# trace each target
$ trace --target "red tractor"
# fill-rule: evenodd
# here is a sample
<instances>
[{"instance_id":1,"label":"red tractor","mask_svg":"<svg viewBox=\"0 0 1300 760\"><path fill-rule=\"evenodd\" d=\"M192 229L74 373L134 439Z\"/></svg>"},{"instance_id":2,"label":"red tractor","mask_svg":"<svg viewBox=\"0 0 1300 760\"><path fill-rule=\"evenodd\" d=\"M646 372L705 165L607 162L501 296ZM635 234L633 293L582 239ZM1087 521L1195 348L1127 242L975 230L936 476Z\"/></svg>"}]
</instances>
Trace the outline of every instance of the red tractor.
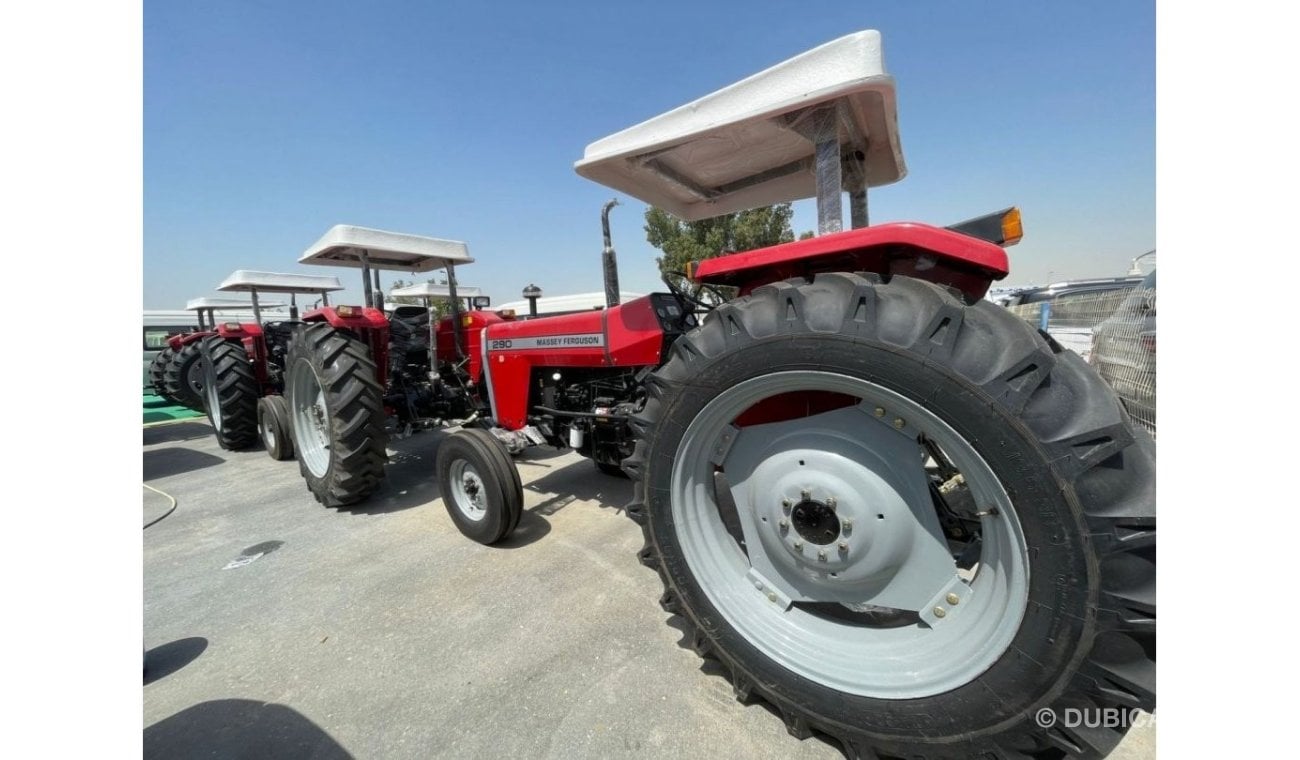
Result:
<instances>
[{"instance_id":1,"label":"red tractor","mask_svg":"<svg viewBox=\"0 0 1300 760\"><path fill-rule=\"evenodd\" d=\"M475 310L438 323L430 378L443 388L465 428L439 443L436 472L448 511L464 534L488 544L510 534L522 508L518 476L505 452L539 442L572 448L636 480L629 513L645 533L640 559L662 576L664 609L685 619L694 651L720 661L739 699L766 699L798 738L817 732L837 738L851 757L998 758L1102 757L1120 741L1137 710L1155 708L1155 446L1086 361L982 296L1009 272L1005 247L1021 238L1019 211L1011 209L947 228L918 223L867 224L867 188L896 182L906 174L898 133L894 81L884 70L879 33L866 31L835 40L705 97L588 146L577 173L690 220L806 197L817 199L819 237L706 260L659 292L619 304L616 266L606 224L606 309L518 321ZM385 375L391 359L373 308L309 325L291 351L287 388L298 446L318 453L313 490L343 504L362 499L378 486L384 460ZM430 246L428 240L394 235L382 245L341 234L318 244L307 256L366 262L367 246L397 260ZM843 229L842 192L849 193L850 229ZM1057 718L1093 715L1079 726Z\"/></svg>"},{"instance_id":2,"label":"red tractor","mask_svg":"<svg viewBox=\"0 0 1300 760\"><path fill-rule=\"evenodd\" d=\"M252 303L231 299L203 297L189 300L185 310L195 311L199 329L168 337L166 346L154 357L149 370L151 385L155 394L173 403L198 411L203 411L203 372L199 344L203 337L214 334L216 329L215 316L216 312L249 311ZM263 308L280 308L281 303L263 304Z\"/></svg>"},{"instance_id":3,"label":"red tractor","mask_svg":"<svg viewBox=\"0 0 1300 760\"><path fill-rule=\"evenodd\" d=\"M337 224L299 259L302 264L360 268L366 306L323 307L304 315L305 328L296 333L288 352L286 391L295 446L303 476L316 499L327 506L344 506L363 500L377 488L384 476L390 427L407 431L451 423L469 426L482 423L488 399L475 379L482 376L480 336L484 327L505 319L496 313L479 310L463 311L455 273L456 265L471 263L465 243ZM447 286L421 285L400 292L430 298L445 298L451 313L436 323L425 306L397 306L387 315L378 273L382 270L419 274L445 269ZM503 470L511 464L502 450L498 464ZM521 486L514 495L516 505L523 500ZM481 441L493 441L480 429ZM478 296L477 303L485 307L487 300Z\"/></svg>"},{"instance_id":4,"label":"red tractor","mask_svg":"<svg viewBox=\"0 0 1300 760\"><path fill-rule=\"evenodd\" d=\"M286 461L294 455L283 396L285 359L292 332L300 327L297 294L317 295L327 305L328 294L343 289L337 278L297 274L236 270L217 289L221 291L250 293L253 322L227 322L215 325L213 332L204 335L198 343L202 356L204 406L220 447L231 450L247 449L261 438L271 458ZM289 320L264 321L259 293L289 294L290 299Z\"/></svg>"}]
</instances>

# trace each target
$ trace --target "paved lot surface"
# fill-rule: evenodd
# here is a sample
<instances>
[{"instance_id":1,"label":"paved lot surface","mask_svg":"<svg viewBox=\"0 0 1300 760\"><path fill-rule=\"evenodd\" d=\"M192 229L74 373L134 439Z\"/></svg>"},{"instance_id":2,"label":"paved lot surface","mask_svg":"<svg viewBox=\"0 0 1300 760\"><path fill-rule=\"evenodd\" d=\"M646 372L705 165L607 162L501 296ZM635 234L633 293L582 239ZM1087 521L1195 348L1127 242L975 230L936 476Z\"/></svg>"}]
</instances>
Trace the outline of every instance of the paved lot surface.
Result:
<instances>
[{"instance_id":1,"label":"paved lot surface","mask_svg":"<svg viewBox=\"0 0 1300 760\"><path fill-rule=\"evenodd\" d=\"M839 758L838 747L816 739L797 742L765 705L740 706L716 668L682 647L678 621L660 610L658 577L636 561L641 531L620 512L631 491L629 482L600 474L591 463L572 454L535 453L520 462L527 508L517 533L501 547L483 547L460 536L436 496L432 457L442 433L424 433L394 444L387 486L366 504L350 510L324 509L309 496L294 462L274 462L263 451L229 452L218 449L205 422L183 422L144 430L144 479L178 499L177 509L144 533L144 624L149 666L143 694L145 757L552 757L556 758L659 757ZM1112 758L1153 758L1154 730L1135 731ZM167 499L145 491L145 523L167 511Z\"/></svg>"}]
</instances>

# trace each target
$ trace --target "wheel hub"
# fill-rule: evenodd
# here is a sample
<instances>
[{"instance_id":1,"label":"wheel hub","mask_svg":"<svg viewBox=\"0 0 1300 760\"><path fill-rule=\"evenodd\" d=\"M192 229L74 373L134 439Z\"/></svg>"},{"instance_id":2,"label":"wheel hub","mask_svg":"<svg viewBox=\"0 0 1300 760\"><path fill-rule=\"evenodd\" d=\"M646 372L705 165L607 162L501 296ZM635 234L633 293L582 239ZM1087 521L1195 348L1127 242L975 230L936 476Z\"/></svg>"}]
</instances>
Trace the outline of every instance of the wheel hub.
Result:
<instances>
[{"instance_id":1,"label":"wheel hub","mask_svg":"<svg viewBox=\"0 0 1300 760\"><path fill-rule=\"evenodd\" d=\"M824 502L807 500L799 503L792 508L790 515L790 522L799 536L811 543L819 545L829 545L839 537L842 529L841 523L834 510Z\"/></svg>"},{"instance_id":2,"label":"wheel hub","mask_svg":"<svg viewBox=\"0 0 1300 760\"><path fill-rule=\"evenodd\" d=\"M785 448L777 446L762 453L746 479L746 500L755 506L762 552L778 576L787 579L791 590L800 589L806 597L861 599L888 585L910 554L913 546L927 528L914 519L908 499L916 489L897 479L879 463L848 456L820 435L800 442L814 445ZM733 466L733 472L749 468Z\"/></svg>"},{"instance_id":3,"label":"wheel hub","mask_svg":"<svg viewBox=\"0 0 1300 760\"><path fill-rule=\"evenodd\" d=\"M464 459L456 459L450 467L451 500L455 507L466 517L474 521L482 520L486 515L485 485L473 466Z\"/></svg>"}]
</instances>

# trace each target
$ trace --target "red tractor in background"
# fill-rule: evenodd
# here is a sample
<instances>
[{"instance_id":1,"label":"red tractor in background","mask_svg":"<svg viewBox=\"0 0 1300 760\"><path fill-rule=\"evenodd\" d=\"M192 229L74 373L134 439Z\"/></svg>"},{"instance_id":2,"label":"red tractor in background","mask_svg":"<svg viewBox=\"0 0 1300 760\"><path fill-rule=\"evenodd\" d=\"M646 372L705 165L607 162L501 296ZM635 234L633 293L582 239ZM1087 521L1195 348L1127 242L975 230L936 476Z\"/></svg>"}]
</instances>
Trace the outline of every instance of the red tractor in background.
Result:
<instances>
[{"instance_id":1,"label":"red tractor in background","mask_svg":"<svg viewBox=\"0 0 1300 760\"><path fill-rule=\"evenodd\" d=\"M818 238L705 260L661 292L619 304L616 264L606 225L606 309L518 321L483 311L455 312L436 326L427 373L437 399L464 428L439 443L436 472L447 511L466 536L488 544L511 533L523 507L518 475L505 451L542 443L573 448L636 480L628 512L645 533L640 560L660 573L663 609L684 617L693 650L720 661L740 700L766 699L795 736L832 735L852 758L1101 758L1120 741L1136 709L1155 708L1155 448L1085 361L982 296L1009 271L1005 250L1022 235L1015 208L945 229L915 222L867 226L867 189L903 178L893 78L886 74L877 31L839 38L705 97L588 146L577 172L688 220L808 197L817 198ZM326 504L354 504L378 488L386 456L384 422L394 405L387 327L368 290L366 308L322 310L294 337L286 385L296 443L310 488ZM302 258L365 267L377 259L403 261L447 242L337 226ZM1116 717L1084 727L1042 721L1072 708ZM469 261L462 247L442 254L453 294L455 264ZM850 199L850 229L843 230L842 193Z\"/></svg>"},{"instance_id":2,"label":"red tractor in background","mask_svg":"<svg viewBox=\"0 0 1300 760\"><path fill-rule=\"evenodd\" d=\"M390 427L406 430L454 424L469 426L483 423L487 400L475 378L481 375L480 333L486 325L503 321L506 317L480 309L464 311L454 269L472 262L465 243L337 224L298 260L303 264L361 269L365 306L322 307L304 315L305 326L289 345L286 393L295 445L303 476L316 499L327 506L344 506L363 500L379 487L385 473ZM420 285L399 291L408 295L445 299L451 314L436 322L426 306L397 306L387 315L379 275L381 270L419 273L445 270L446 286ZM497 463L504 470L510 461L502 449ZM522 486L518 487L515 502L522 502ZM485 297L470 299L486 307Z\"/></svg>"},{"instance_id":3,"label":"red tractor in background","mask_svg":"<svg viewBox=\"0 0 1300 760\"><path fill-rule=\"evenodd\" d=\"M222 292L247 292L251 299L253 322L222 322L197 342L202 358L204 407L219 445L228 450L247 449L261 439L272 459L286 460L294 455L283 396L285 359L291 335L300 326L297 294L316 295L327 305L330 293L344 289L337 278L298 274L236 270L217 288ZM288 320L263 321L260 293L288 294L290 298Z\"/></svg>"},{"instance_id":4,"label":"red tractor in background","mask_svg":"<svg viewBox=\"0 0 1300 760\"><path fill-rule=\"evenodd\" d=\"M168 337L166 346L154 357L149 369L150 381L155 394L173 403L197 411L203 411L203 372L198 341L216 330L215 316L216 312L247 311L252 308L252 303L233 299L203 297L189 300L185 309L196 313L198 329ZM282 303L263 304L263 308L280 308Z\"/></svg>"}]
</instances>

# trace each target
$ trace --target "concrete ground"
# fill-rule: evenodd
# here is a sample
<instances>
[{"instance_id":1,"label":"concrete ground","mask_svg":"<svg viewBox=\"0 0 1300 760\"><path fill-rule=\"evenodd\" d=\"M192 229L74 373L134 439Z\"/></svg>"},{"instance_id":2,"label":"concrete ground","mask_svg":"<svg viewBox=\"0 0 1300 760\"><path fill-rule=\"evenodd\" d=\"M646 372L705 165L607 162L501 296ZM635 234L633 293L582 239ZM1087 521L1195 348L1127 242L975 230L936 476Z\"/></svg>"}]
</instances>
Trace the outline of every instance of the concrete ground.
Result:
<instances>
[{"instance_id":1,"label":"concrete ground","mask_svg":"<svg viewBox=\"0 0 1300 760\"><path fill-rule=\"evenodd\" d=\"M767 706L738 704L718 667L683 648L679 619L660 610L658 577L636 561L641 530L620 511L630 497L630 482L600 474L591 463L573 454L533 453L519 463L527 506L517 533L498 547L484 547L460 536L437 498L432 456L443 433L425 433L394 443L385 488L357 509L323 508L308 495L295 462L274 462L263 451L227 452L216 446L207 423L196 420L144 429L144 481L178 499L176 511L144 532L144 625L148 667L143 695L145 757L523 757L594 758L633 755L657 757L839 758L838 746L816 739L797 741ZM1133 731L1112 758L1154 758L1154 728ZM166 512L168 499L145 491L145 523Z\"/></svg>"}]
</instances>

